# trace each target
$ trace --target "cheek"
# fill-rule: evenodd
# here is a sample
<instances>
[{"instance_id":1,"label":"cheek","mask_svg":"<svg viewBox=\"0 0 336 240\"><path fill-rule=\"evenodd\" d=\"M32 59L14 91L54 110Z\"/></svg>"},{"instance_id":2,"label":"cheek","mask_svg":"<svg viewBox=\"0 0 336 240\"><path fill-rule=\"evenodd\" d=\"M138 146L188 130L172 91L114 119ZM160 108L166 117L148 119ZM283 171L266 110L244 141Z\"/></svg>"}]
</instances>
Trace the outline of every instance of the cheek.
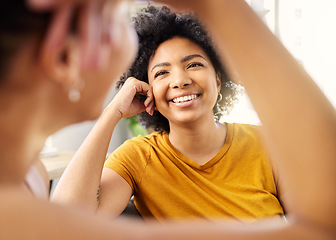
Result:
<instances>
[{"instance_id":1,"label":"cheek","mask_svg":"<svg viewBox=\"0 0 336 240\"><path fill-rule=\"evenodd\" d=\"M153 93L155 101L156 106L159 106L165 103L166 103L166 97L167 89L163 84L159 84L155 83L157 84L151 84L153 91Z\"/></svg>"}]
</instances>

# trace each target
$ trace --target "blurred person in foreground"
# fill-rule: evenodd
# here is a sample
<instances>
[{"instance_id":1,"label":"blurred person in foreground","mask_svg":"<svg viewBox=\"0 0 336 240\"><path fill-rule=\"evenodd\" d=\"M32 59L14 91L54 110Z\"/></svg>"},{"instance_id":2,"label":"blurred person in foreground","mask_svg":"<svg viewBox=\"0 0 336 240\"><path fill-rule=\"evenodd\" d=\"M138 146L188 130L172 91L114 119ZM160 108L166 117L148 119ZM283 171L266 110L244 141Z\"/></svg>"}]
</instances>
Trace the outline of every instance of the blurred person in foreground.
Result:
<instances>
[{"instance_id":1,"label":"blurred person in foreground","mask_svg":"<svg viewBox=\"0 0 336 240\"><path fill-rule=\"evenodd\" d=\"M60 207L45 200L33 197L24 185L25 177L43 146L46 137L66 125L86 119L96 118L99 114L104 91L99 89L111 84L111 77L105 81L99 75L101 86L95 86L88 78L105 69L107 75L116 76L126 69L132 59L124 59L119 69L113 69L103 64L95 65L88 64L85 76L87 89L82 87L80 98L78 92L71 87L77 78L76 71L66 67L75 63L76 69L83 69L86 64L80 64L85 54L79 57L72 50L73 34L69 35L62 21L68 19L62 15L56 17L54 21L47 34L50 38L65 46L61 51L44 52L41 42L48 43L48 38L43 37L45 32L39 26L37 31L30 32L36 27L25 28L29 33L21 42L1 40L1 51L8 48L7 44L14 44L13 51L1 55L1 151L3 155L1 161L1 176L0 235L2 239L184 239L335 239L336 191L333 186L336 176L336 150L334 146L336 139L336 117L335 110L304 70L291 56L243 0L201 1L165 1L175 8L193 10L209 28L219 47L221 56L234 80L243 83L263 124L263 130L268 148L284 182L291 215L288 219L288 223L270 221L249 225L228 224L224 222L208 223L193 221L181 221L162 224L152 223L144 224L127 220L110 221L83 209ZM13 12L11 8L3 7L2 17L12 14L10 19L1 19L1 23L22 17L22 12ZM120 57L129 56L123 51L111 52L111 56L120 53ZM101 63L110 62L97 51L97 58L103 58ZM86 34L80 41L89 42L98 41L86 38ZM5 27L0 30L9 33L14 29ZM21 38L6 35L5 40L12 37L15 41ZM15 34L23 34L22 27ZM82 32L91 33L83 26ZM97 106L91 107L94 98ZM109 44L108 49L113 49L113 45ZM66 14L66 10L56 12ZM148 105L152 96L148 96ZM22 8L22 0L18 6ZM24 9L24 13L32 13ZM55 71L54 67L62 67ZM53 32L52 28L60 31ZM5 36L1 31L1 38Z\"/></svg>"}]
</instances>

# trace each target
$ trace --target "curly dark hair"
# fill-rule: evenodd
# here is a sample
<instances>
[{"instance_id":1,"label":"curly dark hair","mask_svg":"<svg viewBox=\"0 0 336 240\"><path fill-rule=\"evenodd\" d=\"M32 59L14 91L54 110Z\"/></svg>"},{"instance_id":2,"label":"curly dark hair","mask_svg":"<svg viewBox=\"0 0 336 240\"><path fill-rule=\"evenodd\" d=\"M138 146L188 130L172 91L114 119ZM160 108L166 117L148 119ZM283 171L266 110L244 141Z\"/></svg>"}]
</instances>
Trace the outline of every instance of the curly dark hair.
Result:
<instances>
[{"instance_id":1,"label":"curly dark hair","mask_svg":"<svg viewBox=\"0 0 336 240\"><path fill-rule=\"evenodd\" d=\"M177 36L186 38L197 44L207 53L216 72L220 74L222 86L221 93L223 97L220 103L214 107L214 114L217 121L222 116L224 112L229 112L236 100L236 94L239 87L230 81L216 51L213 41L207 33L205 28L198 20L195 16L190 13L177 13L173 12L168 8L164 6L160 8L149 4L147 7L138 12L136 16L132 19L139 38L139 50L137 58L129 70L123 74L117 84L118 90L122 86L129 77L134 77L144 82L148 83L148 75L147 73L149 61L154 54L159 45L167 40ZM143 112L138 115L141 124L147 128L151 128L157 131L164 131L169 132L170 128L168 120L158 111L154 111L153 117L146 112Z\"/></svg>"}]
</instances>

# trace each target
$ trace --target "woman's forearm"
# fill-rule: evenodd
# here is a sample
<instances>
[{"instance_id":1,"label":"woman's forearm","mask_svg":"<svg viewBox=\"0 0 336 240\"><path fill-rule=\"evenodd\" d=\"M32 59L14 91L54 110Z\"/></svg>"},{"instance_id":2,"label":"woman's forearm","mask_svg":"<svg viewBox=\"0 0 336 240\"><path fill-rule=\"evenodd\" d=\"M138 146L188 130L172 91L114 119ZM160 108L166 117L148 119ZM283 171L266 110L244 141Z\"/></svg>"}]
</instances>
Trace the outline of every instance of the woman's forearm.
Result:
<instances>
[{"instance_id":1,"label":"woman's forearm","mask_svg":"<svg viewBox=\"0 0 336 240\"><path fill-rule=\"evenodd\" d=\"M115 127L121 118L133 116L145 110L152 115L154 110L154 102L151 87L146 83L131 77L125 83L118 93L104 111L92 130L79 149L68 166L58 184L53 196L54 201L80 204L90 206L96 210L99 203L99 196L102 171L111 137ZM141 94L148 97L142 104L135 94ZM110 182L113 186L118 185L118 182Z\"/></svg>"},{"instance_id":2,"label":"woman's forearm","mask_svg":"<svg viewBox=\"0 0 336 240\"><path fill-rule=\"evenodd\" d=\"M121 118L119 113L113 110L111 104L102 114L93 128L67 167L56 187L52 197L52 201L70 204L77 204L87 206L96 209L99 202L99 190L103 165L104 165L109 144L115 127Z\"/></svg>"},{"instance_id":3,"label":"woman's forearm","mask_svg":"<svg viewBox=\"0 0 336 240\"><path fill-rule=\"evenodd\" d=\"M310 77L296 61L243 0L224 0L216 2L216 7L212 8L211 0L206 10L198 10L199 15L203 18L214 37L223 60L233 80L242 82L263 124L266 142L280 172L280 176L288 194L291 207L296 213L314 221L336 227L336 214L329 215L336 212L336 206L334 202L336 198L336 190L329 188L331 182L336 182L336 150L334 146L336 141L336 115L334 109L323 94Z\"/></svg>"}]
</instances>

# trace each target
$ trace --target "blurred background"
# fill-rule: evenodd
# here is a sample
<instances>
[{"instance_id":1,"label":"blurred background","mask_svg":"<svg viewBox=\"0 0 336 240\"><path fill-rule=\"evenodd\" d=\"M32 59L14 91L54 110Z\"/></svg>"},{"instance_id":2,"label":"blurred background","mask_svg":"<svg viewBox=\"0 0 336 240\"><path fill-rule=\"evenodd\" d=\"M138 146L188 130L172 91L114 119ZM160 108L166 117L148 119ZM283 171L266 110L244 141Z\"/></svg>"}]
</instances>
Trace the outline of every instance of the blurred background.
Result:
<instances>
[{"instance_id":1,"label":"blurred background","mask_svg":"<svg viewBox=\"0 0 336 240\"><path fill-rule=\"evenodd\" d=\"M263 19L270 29L282 42L313 78L336 108L336 63L335 59L336 55L336 28L333 26L336 21L336 1L332 0L246 0ZM92 121L73 125L65 128L51 136L46 142L47 152L57 155L57 151L76 151L96 122ZM252 106L248 98L245 94L241 94L239 103L235 107L229 116L224 116L221 121L260 124L259 119ZM109 148L109 152L111 152L126 140L132 136L129 125L129 120L124 119L120 121L115 130ZM140 8L147 6L147 1L134 1L131 6L131 15ZM116 93L113 86L106 102L106 106Z\"/></svg>"}]
</instances>

